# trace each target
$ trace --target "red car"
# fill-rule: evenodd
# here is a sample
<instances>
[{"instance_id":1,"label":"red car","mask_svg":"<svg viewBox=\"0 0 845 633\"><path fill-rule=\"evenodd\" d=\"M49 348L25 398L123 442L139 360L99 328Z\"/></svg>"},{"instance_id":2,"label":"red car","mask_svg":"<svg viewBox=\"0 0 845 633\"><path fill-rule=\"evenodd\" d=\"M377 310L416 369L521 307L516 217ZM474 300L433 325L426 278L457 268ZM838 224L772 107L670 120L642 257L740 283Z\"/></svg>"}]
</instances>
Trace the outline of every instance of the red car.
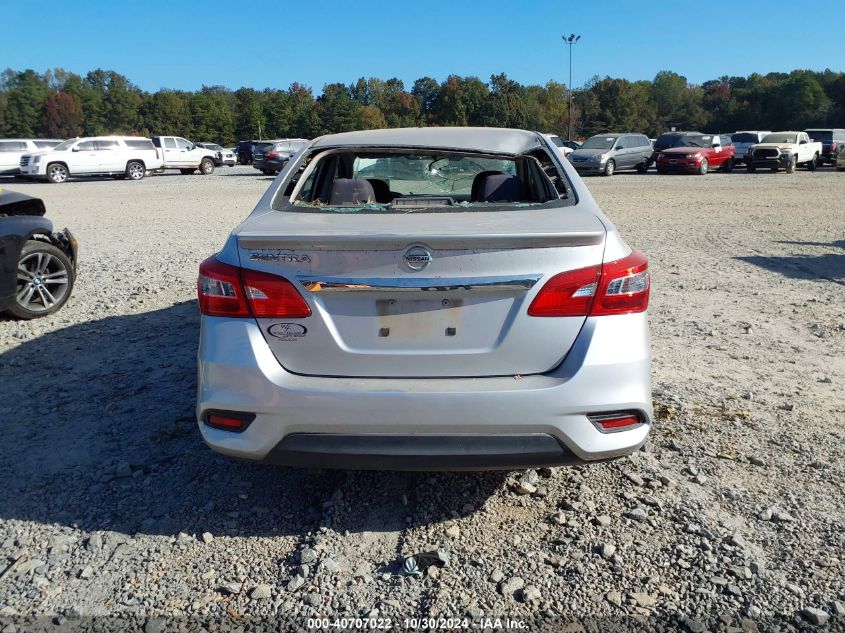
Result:
<instances>
[{"instance_id":1,"label":"red car","mask_svg":"<svg viewBox=\"0 0 845 633\"><path fill-rule=\"evenodd\" d=\"M674 171L703 175L716 168L729 173L734 168L735 148L726 138L727 144L723 145L718 135L688 135L678 139L678 143L684 144L662 150L657 157L656 166L658 173L664 174Z\"/></svg>"}]
</instances>

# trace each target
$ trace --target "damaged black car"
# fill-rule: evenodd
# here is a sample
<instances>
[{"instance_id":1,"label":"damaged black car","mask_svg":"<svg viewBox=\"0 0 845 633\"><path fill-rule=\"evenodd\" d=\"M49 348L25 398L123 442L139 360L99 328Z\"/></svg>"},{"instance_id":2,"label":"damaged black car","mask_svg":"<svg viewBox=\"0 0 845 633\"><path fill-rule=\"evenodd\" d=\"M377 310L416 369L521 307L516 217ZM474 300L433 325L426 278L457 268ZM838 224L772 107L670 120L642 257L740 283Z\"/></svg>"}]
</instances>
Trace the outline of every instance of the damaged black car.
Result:
<instances>
[{"instance_id":1,"label":"damaged black car","mask_svg":"<svg viewBox=\"0 0 845 633\"><path fill-rule=\"evenodd\" d=\"M0 190L0 311L21 319L31 319L51 314L59 310L70 298L76 277L77 243L68 228L54 233L52 223L44 217L46 209L41 199L10 191Z\"/></svg>"}]
</instances>

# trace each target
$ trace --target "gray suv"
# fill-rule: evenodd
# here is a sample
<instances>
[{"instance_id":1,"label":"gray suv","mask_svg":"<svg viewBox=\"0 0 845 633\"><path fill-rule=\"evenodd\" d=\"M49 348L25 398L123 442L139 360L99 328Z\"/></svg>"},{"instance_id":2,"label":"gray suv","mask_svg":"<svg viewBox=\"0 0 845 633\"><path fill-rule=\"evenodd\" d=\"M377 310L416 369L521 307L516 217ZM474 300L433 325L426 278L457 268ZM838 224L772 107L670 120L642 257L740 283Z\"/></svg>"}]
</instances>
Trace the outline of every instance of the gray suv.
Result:
<instances>
[{"instance_id":1,"label":"gray suv","mask_svg":"<svg viewBox=\"0 0 845 633\"><path fill-rule=\"evenodd\" d=\"M636 133L610 133L592 136L585 141L581 147L570 154L569 158L576 170L581 174L598 174L606 176L610 176L618 170L627 169L635 169L640 173L645 173L648 168L652 150L652 144L645 135Z\"/></svg>"}]
</instances>

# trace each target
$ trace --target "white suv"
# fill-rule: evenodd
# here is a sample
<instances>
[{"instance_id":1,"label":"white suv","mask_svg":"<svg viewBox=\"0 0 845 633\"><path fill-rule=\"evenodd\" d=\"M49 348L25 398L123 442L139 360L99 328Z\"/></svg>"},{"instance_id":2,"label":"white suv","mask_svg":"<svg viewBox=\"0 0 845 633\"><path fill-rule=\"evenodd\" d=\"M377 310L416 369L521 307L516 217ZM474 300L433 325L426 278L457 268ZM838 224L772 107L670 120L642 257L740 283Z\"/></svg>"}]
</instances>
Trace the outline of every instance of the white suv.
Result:
<instances>
[{"instance_id":1,"label":"white suv","mask_svg":"<svg viewBox=\"0 0 845 633\"><path fill-rule=\"evenodd\" d=\"M102 136L70 139L45 152L23 155L20 160L20 171L22 176L45 179L53 183L64 183L72 176L83 175L107 175L134 180L142 180L147 171L160 169L162 162L158 152L149 139L137 137Z\"/></svg>"},{"instance_id":2,"label":"white suv","mask_svg":"<svg viewBox=\"0 0 845 633\"><path fill-rule=\"evenodd\" d=\"M0 175L16 175L20 173L20 159L25 154L38 152L51 149L61 143L61 139L0 139Z\"/></svg>"}]
</instances>

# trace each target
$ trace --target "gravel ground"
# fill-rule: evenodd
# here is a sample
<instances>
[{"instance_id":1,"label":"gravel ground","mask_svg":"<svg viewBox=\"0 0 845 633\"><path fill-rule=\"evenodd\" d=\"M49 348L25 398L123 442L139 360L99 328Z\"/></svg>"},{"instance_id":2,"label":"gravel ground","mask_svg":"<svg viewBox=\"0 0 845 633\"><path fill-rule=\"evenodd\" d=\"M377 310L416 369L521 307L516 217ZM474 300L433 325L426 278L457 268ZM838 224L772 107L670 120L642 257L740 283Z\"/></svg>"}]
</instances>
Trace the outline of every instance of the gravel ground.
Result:
<instances>
[{"instance_id":1,"label":"gravel ground","mask_svg":"<svg viewBox=\"0 0 845 633\"><path fill-rule=\"evenodd\" d=\"M135 182L104 180L51 185L5 180L0 186L43 197L57 227L70 226L80 241L81 265L73 299L59 314L36 322L0 321L0 632L37 624L51 631L58 625L146 630L248 628L259 621L306 628L309 617L383 617L399 628L418 628L407 617L511 618L531 629L617 630L845 630L845 509L843 455L845 413L845 176L829 170L792 175L618 176L590 179L587 184L629 243L649 254L653 272L652 319L656 421L647 450L613 463L513 473L436 473L308 472L236 462L214 454L202 444L193 416L198 319L193 290L198 262L217 249L270 183L250 167L220 168L211 177L166 175ZM404 555L440 549L449 558L444 567L424 566L420 578L401 573Z\"/></svg>"}]
</instances>

